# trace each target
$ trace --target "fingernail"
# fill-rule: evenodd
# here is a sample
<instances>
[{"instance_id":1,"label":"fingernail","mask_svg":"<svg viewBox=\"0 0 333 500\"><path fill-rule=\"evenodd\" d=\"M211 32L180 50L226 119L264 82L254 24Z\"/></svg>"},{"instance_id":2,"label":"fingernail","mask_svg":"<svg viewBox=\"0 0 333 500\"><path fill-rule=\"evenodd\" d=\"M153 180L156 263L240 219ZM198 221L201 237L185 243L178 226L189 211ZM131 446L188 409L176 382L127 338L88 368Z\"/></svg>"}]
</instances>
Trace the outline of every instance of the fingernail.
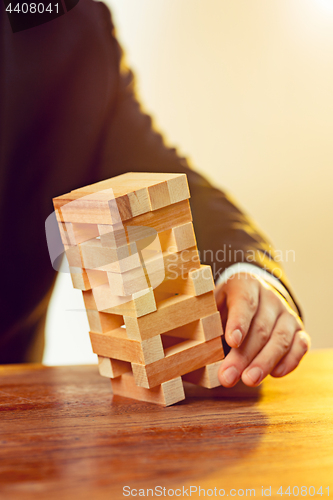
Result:
<instances>
[{"instance_id":1,"label":"fingernail","mask_svg":"<svg viewBox=\"0 0 333 500\"><path fill-rule=\"evenodd\" d=\"M285 366L286 365L282 364L281 365L277 367L274 371L274 375L277 376L282 376L285 370Z\"/></svg>"},{"instance_id":2,"label":"fingernail","mask_svg":"<svg viewBox=\"0 0 333 500\"><path fill-rule=\"evenodd\" d=\"M263 370L258 367L254 367L247 372L247 376L249 377L253 384L257 384L262 380L263 374Z\"/></svg>"},{"instance_id":3,"label":"fingernail","mask_svg":"<svg viewBox=\"0 0 333 500\"><path fill-rule=\"evenodd\" d=\"M233 366L232 366L228 368L223 372L222 373L222 377L228 385L231 385L235 383L235 382L239 377L239 373L235 367Z\"/></svg>"},{"instance_id":4,"label":"fingernail","mask_svg":"<svg viewBox=\"0 0 333 500\"><path fill-rule=\"evenodd\" d=\"M236 344L237 348L241 343L242 339L242 334L240 330L238 329L234 331L233 331L231 335L231 338L234 344Z\"/></svg>"}]
</instances>

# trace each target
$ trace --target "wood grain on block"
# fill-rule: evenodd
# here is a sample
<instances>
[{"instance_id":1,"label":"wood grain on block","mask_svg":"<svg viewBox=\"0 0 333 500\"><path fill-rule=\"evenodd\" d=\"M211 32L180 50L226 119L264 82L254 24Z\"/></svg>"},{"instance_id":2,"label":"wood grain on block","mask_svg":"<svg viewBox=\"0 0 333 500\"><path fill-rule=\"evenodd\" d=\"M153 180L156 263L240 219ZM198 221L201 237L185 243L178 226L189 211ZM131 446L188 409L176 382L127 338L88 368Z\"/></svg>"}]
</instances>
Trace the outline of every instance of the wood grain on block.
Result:
<instances>
[{"instance_id":1,"label":"wood grain on block","mask_svg":"<svg viewBox=\"0 0 333 500\"><path fill-rule=\"evenodd\" d=\"M58 225L61 238L63 244L67 246L76 245L75 239L72 230L72 224L69 222L65 223L61 222L58 221Z\"/></svg>"},{"instance_id":2,"label":"wood grain on block","mask_svg":"<svg viewBox=\"0 0 333 500\"><path fill-rule=\"evenodd\" d=\"M190 272L200 267L199 255L196 246L192 248L178 253L167 253L169 252L160 253L146 249L140 252L141 260L143 264L143 271L150 286L155 289L166 279L174 279L180 276L184 277ZM140 286L138 282L135 281L138 276L141 281L142 275L137 268L126 272L123 279L125 283L131 283L132 288L140 291Z\"/></svg>"},{"instance_id":3,"label":"wood grain on block","mask_svg":"<svg viewBox=\"0 0 333 500\"><path fill-rule=\"evenodd\" d=\"M220 367L223 362L222 360L209 364L205 366L187 374L183 375L183 380L197 385L211 389L220 386L221 384L218 377L218 372Z\"/></svg>"},{"instance_id":4,"label":"wood grain on block","mask_svg":"<svg viewBox=\"0 0 333 500\"><path fill-rule=\"evenodd\" d=\"M186 175L182 175L184 176L179 176L171 178L167 181L168 183L168 187L170 196L170 200L172 204L177 203L190 197L190 194Z\"/></svg>"},{"instance_id":5,"label":"wood grain on block","mask_svg":"<svg viewBox=\"0 0 333 500\"><path fill-rule=\"evenodd\" d=\"M154 229L158 232L160 232L168 230L175 226L178 226L192 221L192 216L189 201L185 200L170 206L162 208L153 212L149 212L134 218L123 223L126 229L129 225L132 229L131 232L132 242L146 237L145 227L149 227ZM132 230L135 226L136 230Z\"/></svg>"},{"instance_id":6,"label":"wood grain on block","mask_svg":"<svg viewBox=\"0 0 333 500\"><path fill-rule=\"evenodd\" d=\"M166 206L170 205L171 202L167 182L163 181L159 183L149 187L148 190L151 207L151 210L156 210Z\"/></svg>"},{"instance_id":7,"label":"wood grain on block","mask_svg":"<svg viewBox=\"0 0 333 500\"><path fill-rule=\"evenodd\" d=\"M56 220L57 218L58 225L61 225L59 224L64 222L64 221L60 210L55 208ZM53 201L54 203L54 200ZM60 228L59 229L60 231Z\"/></svg>"},{"instance_id":8,"label":"wood grain on block","mask_svg":"<svg viewBox=\"0 0 333 500\"><path fill-rule=\"evenodd\" d=\"M83 266L87 269L94 269L102 271L117 272L124 272L141 266L140 256L137 252L135 243L116 248L113 248L102 246L101 241L97 239L96 239L80 244L79 246L82 258Z\"/></svg>"},{"instance_id":9,"label":"wood grain on block","mask_svg":"<svg viewBox=\"0 0 333 500\"><path fill-rule=\"evenodd\" d=\"M136 400L149 402L166 406L174 404L185 399L184 389L181 378L180 376L172 380L169 380L159 386L149 389L137 386L132 373L126 373L118 377L111 380L113 394L116 395Z\"/></svg>"},{"instance_id":10,"label":"wood grain on block","mask_svg":"<svg viewBox=\"0 0 333 500\"><path fill-rule=\"evenodd\" d=\"M77 245L84 242L95 238L99 236L98 226L94 224L75 224L68 222L65 223L59 223L59 228L63 244L68 246L73 245Z\"/></svg>"},{"instance_id":11,"label":"wood grain on block","mask_svg":"<svg viewBox=\"0 0 333 500\"><path fill-rule=\"evenodd\" d=\"M175 337L183 339L188 339L200 341L207 341L212 339L223 335L223 329L220 314L217 310L217 312L213 314L177 328L170 330L164 334L171 337Z\"/></svg>"},{"instance_id":12,"label":"wood grain on block","mask_svg":"<svg viewBox=\"0 0 333 500\"><path fill-rule=\"evenodd\" d=\"M160 336L155 337L141 342L132 339L128 339L125 328L119 328L106 333L90 332L90 337L92 348L94 353L101 356L118 359L124 361L137 363L145 365L161 359L164 357L164 352Z\"/></svg>"},{"instance_id":13,"label":"wood grain on block","mask_svg":"<svg viewBox=\"0 0 333 500\"><path fill-rule=\"evenodd\" d=\"M90 331L100 333L104 333L120 328L124 323L122 316L106 313L100 312L96 310L91 309L87 309L86 311L90 329Z\"/></svg>"},{"instance_id":14,"label":"wood grain on block","mask_svg":"<svg viewBox=\"0 0 333 500\"><path fill-rule=\"evenodd\" d=\"M66 222L90 224L116 224L132 217L129 200L126 194L119 196L115 199L112 188L92 193L78 190L62 196L53 199L55 209L58 210L61 222Z\"/></svg>"},{"instance_id":15,"label":"wood grain on block","mask_svg":"<svg viewBox=\"0 0 333 500\"><path fill-rule=\"evenodd\" d=\"M197 297L186 296L184 295L172 296L163 300L156 302L157 310L145 316L139 317L129 316L124 313L124 320L129 338L136 339L147 339L156 335L164 333L192 322L209 315L216 313L217 309L213 292L209 292Z\"/></svg>"},{"instance_id":16,"label":"wood grain on block","mask_svg":"<svg viewBox=\"0 0 333 500\"><path fill-rule=\"evenodd\" d=\"M141 252L141 256L143 259L143 265L122 273L107 272L111 290L114 295L125 296L135 293L150 287L168 291L176 293L184 293L194 295L196 290L191 282L189 286L185 286L188 272L193 271L200 266L199 258L197 249L194 247L185 251L174 253L170 253L166 252L158 254L153 251L153 257L148 258L149 254L149 250ZM210 290L212 290L214 285L212 281ZM209 292L209 286L205 288Z\"/></svg>"},{"instance_id":17,"label":"wood grain on block","mask_svg":"<svg viewBox=\"0 0 333 500\"><path fill-rule=\"evenodd\" d=\"M218 310L215 314L209 315L201 318L201 322L205 333L206 341L210 338L214 338L217 336L223 336L224 333L222 324L220 312Z\"/></svg>"},{"instance_id":18,"label":"wood grain on block","mask_svg":"<svg viewBox=\"0 0 333 500\"><path fill-rule=\"evenodd\" d=\"M158 173L130 172L117 177L121 184L126 178L136 187L138 182L141 182L147 186L150 200L151 210L155 210L161 207L176 203L184 200L190 198L190 196L186 174Z\"/></svg>"},{"instance_id":19,"label":"wood grain on block","mask_svg":"<svg viewBox=\"0 0 333 500\"><path fill-rule=\"evenodd\" d=\"M193 225L191 221L187 223L170 229L169 230L158 233L158 235L162 249L162 251L179 252L188 248L196 246L196 240Z\"/></svg>"},{"instance_id":20,"label":"wood grain on block","mask_svg":"<svg viewBox=\"0 0 333 500\"><path fill-rule=\"evenodd\" d=\"M77 268L84 268L82 257L79 245L71 246L64 245L67 260L70 267Z\"/></svg>"},{"instance_id":21,"label":"wood grain on block","mask_svg":"<svg viewBox=\"0 0 333 500\"><path fill-rule=\"evenodd\" d=\"M120 247L126 245L128 242L126 232L122 222L114 225L99 225L97 226L100 238L101 244L102 246L114 248Z\"/></svg>"},{"instance_id":22,"label":"wood grain on block","mask_svg":"<svg viewBox=\"0 0 333 500\"><path fill-rule=\"evenodd\" d=\"M169 174L130 172L125 174L84 187L53 199L54 207L59 211L59 220L63 221L83 223L108 224L116 223L117 216L124 221L159 208L185 200L190 196L185 174Z\"/></svg>"},{"instance_id":23,"label":"wood grain on block","mask_svg":"<svg viewBox=\"0 0 333 500\"><path fill-rule=\"evenodd\" d=\"M200 269L189 271L189 278L193 286L194 290L194 294L197 296L208 292L214 290L215 286L213 278L212 271L210 266L206 266L202 265L204 266L200 266Z\"/></svg>"},{"instance_id":24,"label":"wood grain on block","mask_svg":"<svg viewBox=\"0 0 333 500\"><path fill-rule=\"evenodd\" d=\"M161 247L157 232L154 228L146 226L135 226L127 225L126 229L125 229L128 241L135 244L138 251L142 251L144 249L156 250L161 251Z\"/></svg>"},{"instance_id":25,"label":"wood grain on block","mask_svg":"<svg viewBox=\"0 0 333 500\"><path fill-rule=\"evenodd\" d=\"M172 174L164 173L160 174L152 173L138 173L142 179L144 178L148 180L163 179L167 184L169 195L170 203L172 204L190 198L190 194L188 186L186 174Z\"/></svg>"},{"instance_id":26,"label":"wood grain on block","mask_svg":"<svg viewBox=\"0 0 333 500\"><path fill-rule=\"evenodd\" d=\"M163 254L156 255L150 258L145 258L144 256L144 252L141 253L144 259L144 265L151 282L160 283L156 277L160 278L161 272L165 278L170 279L176 279L180 277L185 277L190 272L200 268L200 263L198 251L196 247L193 247L182 251L174 253L167 252L163 252Z\"/></svg>"},{"instance_id":27,"label":"wood grain on block","mask_svg":"<svg viewBox=\"0 0 333 500\"><path fill-rule=\"evenodd\" d=\"M114 378L118 377L124 373L128 372L132 372L131 368L131 364L128 362L102 356L98 356L98 366L100 375L109 378Z\"/></svg>"},{"instance_id":28,"label":"wood grain on block","mask_svg":"<svg viewBox=\"0 0 333 500\"><path fill-rule=\"evenodd\" d=\"M96 310L97 312L97 307L93 294L92 290L88 290L86 291L82 291L82 292L85 308L88 310Z\"/></svg>"},{"instance_id":29,"label":"wood grain on block","mask_svg":"<svg viewBox=\"0 0 333 500\"><path fill-rule=\"evenodd\" d=\"M108 280L111 291L114 295L125 296L131 295L142 290L144 290L150 287L150 283L148 282L143 267L137 267L137 268L127 272L123 273L107 273Z\"/></svg>"},{"instance_id":30,"label":"wood grain on block","mask_svg":"<svg viewBox=\"0 0 333 500\"><path fill-rule=\"evenodd\" d=\"M92 288L86 271L85 270L85 269L74 267L70 267L70 272L72 283L74 288L77 289L84 291L89 290Z\"/></svg>"},{"instance_id":31,"label":"wood grain on block","mask_svg":"<svg viewBox=\"0 0 333 500\"><path fill-rule=\"evenodd\" d=\"M135 317L140 317L156 311L156 306L155 297L152 289L149 288L125 297L123 296L114 296L108 283L95 288L92 291L95 302L98 310L104 312L126 316Z\"/></svg>"},{"instance_id":32,"label":"wood grain on block","mask_svg":"<svg viewBox=\"0 0 333 500\"><path fill-rule=\"evenodd\" d=\"M135 381L140 387L150 388L154 387L168 380L185 374L206 365L223 359L224 355L222 345L221 338L217 338L206 342L200 342L189 340L171 347L165 350L165 357L156 362L144 365L132 362L132 368Z\"/></svg>"},{"instance_id":33,"label":"wood grain on block","mask_svg":"<svg viewBox=\"0 0 333 500\"><path fill-rule=\"evenodd\" d=\"M184 265L182 271L184 272L174 273L171 267L171 272L167 272L164 280L156 289L157 292L162 291L171 293L175 293L187 295L197 296L214 290L215 286L213 279L211 268L210 266L205 266L201 265L197 270L192 267L186 275L186 268Z\"/></svg>"},{"instance_id":34,"label":"wood grain on block","mask_svg":"<svg viewBox=\"0 0 333 500\"><path fill-rule=\"evenodd\" d=\"M81 192L90 193L108 189L112 189L116 200L124 195L128 195L132 216L135 216L150 210L150 206L147 188L148 183L138 176L135 177L130 175L130 173L126 173L103 181L100 181L94 184L75 190Z\"/></svg>"},{"instance_id":35,"label":"wood grain on block","mask_svg":"<svg viewBox=\"0 0 333 500\"><path fill-rule=\"evenodd\" d=\"M108 282L107 273L103 271L89 270L82 269L80 268L76 268L70 267L71 279L72 279L73 287L77 289L84 290L89 290L95 287L99 286Z\"/></svg>"}]
</instances>

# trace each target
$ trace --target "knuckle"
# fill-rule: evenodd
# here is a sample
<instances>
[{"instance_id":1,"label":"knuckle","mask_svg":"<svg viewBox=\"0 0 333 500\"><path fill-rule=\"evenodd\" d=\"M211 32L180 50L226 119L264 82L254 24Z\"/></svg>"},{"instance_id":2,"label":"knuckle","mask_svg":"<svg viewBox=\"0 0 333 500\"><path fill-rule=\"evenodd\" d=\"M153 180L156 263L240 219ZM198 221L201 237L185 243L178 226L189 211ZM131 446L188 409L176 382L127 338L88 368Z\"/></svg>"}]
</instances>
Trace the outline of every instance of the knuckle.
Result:
<instances>
[{"instance_id":1,"label":"knuckle","mask_svg":"<svg viewBox=\"0 0 333 500\"><path fill-rule=\"evenodd\" d=\"M256 295L253 291L249 290L243 290L240 295L240 299L247 304L247 307L251 310L249 311L254 312L257 310L258 304L258 299Z\"/></svg>"},{"instance_id":2,"label":"knuckle","mask_svg":"<svg viewBox=\"0 0 333 500\"><path fill-rule=\"evenodd\" d=\"M291 330L287 328L278 328L275 332L275 337L277 338L279 345L282 349L283 351L287 351L289 349L292 337Z\"/></svg>"},{"instance_id":3,"label":"knuckle","mask_svg":"<svg viewBox=\"0 0 333 500\"><path fill-rule=\"evenodd\" d=\"M267 342L270 336L270 333L265 322L261 321L257 321L256 326L255 324L256 334L257 336L264 341Z\"/></svg>"}]
</instances>

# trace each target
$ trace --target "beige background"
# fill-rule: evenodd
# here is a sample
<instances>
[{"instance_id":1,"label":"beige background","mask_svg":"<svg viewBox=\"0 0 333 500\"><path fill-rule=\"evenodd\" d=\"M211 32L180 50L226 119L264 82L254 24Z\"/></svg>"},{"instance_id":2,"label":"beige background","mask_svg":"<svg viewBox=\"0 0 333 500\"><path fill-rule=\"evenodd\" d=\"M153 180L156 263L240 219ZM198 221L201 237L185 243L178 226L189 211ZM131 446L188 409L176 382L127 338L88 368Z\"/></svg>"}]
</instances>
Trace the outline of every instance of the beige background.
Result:
<instances>
[{"instance_id":1,"label":"beige background","mask_svg":"<svg viewBox=\"0 0 333 500\"><path fill-rule=\"evenodd\" d=\"M330 318L332 294L331 286L332 276L330 253L332 245L333 205L331 192L333 177L333 0L110 0L118 35L127 53L127 59L137 75L139 92L143 102L171 143L179 146L181 153L189 156L196 167L221 187L230 191L260 225L280 251L295 292L303 308L307 328L312 337L313 347L333 347L333 336ZM49 316L45 362L87 362L93 359L87 339L87 325L83 312L68 310L82 308L79 292L72 290L69 276L61 276Z\"/></svg>"}]
</instances>

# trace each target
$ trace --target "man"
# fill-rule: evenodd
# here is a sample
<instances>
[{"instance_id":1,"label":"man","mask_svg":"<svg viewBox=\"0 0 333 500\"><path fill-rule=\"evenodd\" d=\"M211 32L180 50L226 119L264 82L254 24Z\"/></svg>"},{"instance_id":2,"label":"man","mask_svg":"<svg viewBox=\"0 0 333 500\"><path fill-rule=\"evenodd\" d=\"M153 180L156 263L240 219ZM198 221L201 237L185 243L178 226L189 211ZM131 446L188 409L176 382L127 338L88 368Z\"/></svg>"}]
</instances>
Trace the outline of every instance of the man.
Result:
<instances>
[{"instance_id":1,"label":"man","mask_svg":"<svg viewBox=\"0 0 333 500\"><path fill-rule=\"evenodd\" d=\"M241 378L248 386L257 386L266 375L284 376L295 368L309 347L309 336L304 332L298 308L288 292L289 285L266 240L225 194L211 186L204 178L190 168L188 162L164 144L162 137L154 130L150 117L143 113L136 98L132 73L125 68L108 9L103 4L82 0L70 12L46 24L13 34L3 7L1 11L1 140L0 220L2 276L3 291L0 346L0 363L7 363L41 360L44 320L55 276L49 261L44 232L44 221L52 210L51 198L81 186L128 171L184 172L188 176L195 229L201 256L207 256L202 263L212 265L217 283L216 298L225 320L225 339L231 349L220 372L221 383L230 388ZM216 257L222 248L229 249L223 263ZM253 257L251 264L244 262L250 250ZM241 261L241 267L234 266Z\"/></svg>"}]
</instances>

